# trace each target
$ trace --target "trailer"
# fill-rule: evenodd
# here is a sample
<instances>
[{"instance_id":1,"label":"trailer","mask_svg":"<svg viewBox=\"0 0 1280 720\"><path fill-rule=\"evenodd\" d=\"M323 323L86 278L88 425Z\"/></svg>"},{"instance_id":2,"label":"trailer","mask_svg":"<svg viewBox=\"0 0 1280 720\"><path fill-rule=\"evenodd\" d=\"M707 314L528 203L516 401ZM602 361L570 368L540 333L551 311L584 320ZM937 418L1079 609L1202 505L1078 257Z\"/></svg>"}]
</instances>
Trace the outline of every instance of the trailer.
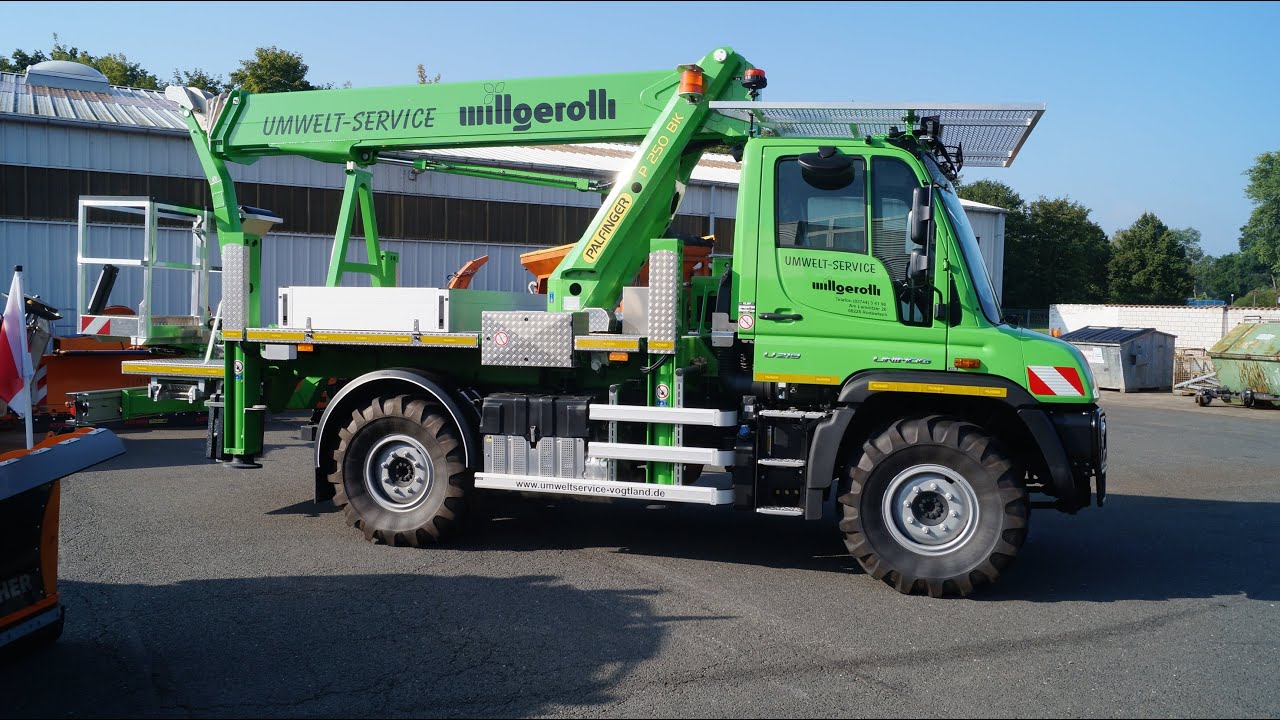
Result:
<instances>
[{"instance_id":1,"label":"trailer","mask_svg":"<svg viewBox=\"0 0 1280 720\"><path fill-rule=\"evenodd\" d=\"M765 103L766 74L724 46L685 66L656 72L263 94L172 87L208 179L223 272L218 354L123 364L158 388L208 380L189 396L209 409L209 458L239 469L261 467L264 415L288 407L307 407L330 378L335 389L312 424L315 500L334 502L366 539L391 545L430 546L458 530L473 493L503 491L691 503L811 520L836 512L847 547L869 573L905 593L965 596L1002 575L1023 543L1032 506L1073 513L1106 496L1106 421L1088 365L1072 345L1006 325L953 184L962 165L1008 166L1045 110L1040 104ZM575 243L525 259L535 276L531 294L398 286L396 254L381 251L370 179L374 172L444 172L577 189L602 195L601 209ZM240 207L227 165L283 154L345 166L346 180L325 287L261 288L261 255L271 224L261 211ZM434 160L415 153L427 149L602 141L637 143L635 158L612 182ZM692 170L705 150L727 150L743 167L732 256L719 256L668 230ZM279 323L263 326L261 303L278 302ZM353 222L362 225L364 258L353 260ZM342 286L351 274L367 275L370 287Z\"/></svg>"},{"instance_id":2,"label":"trailer","mask_svg":"<svg viewBox=\"0 0 1280 720\"><path fill-rule=\"evenodd\" d=\"M1211 377L1200 378L1194 398L1200 407L1208 406L1215 398L1225 402L1239 402L1247 409L1263 403L1269 405L1280 399L1280 323L1263 321L1260 316L1247 319L1231 330L1208 351L1215 370Z\"/></svg>"}]
</instances>

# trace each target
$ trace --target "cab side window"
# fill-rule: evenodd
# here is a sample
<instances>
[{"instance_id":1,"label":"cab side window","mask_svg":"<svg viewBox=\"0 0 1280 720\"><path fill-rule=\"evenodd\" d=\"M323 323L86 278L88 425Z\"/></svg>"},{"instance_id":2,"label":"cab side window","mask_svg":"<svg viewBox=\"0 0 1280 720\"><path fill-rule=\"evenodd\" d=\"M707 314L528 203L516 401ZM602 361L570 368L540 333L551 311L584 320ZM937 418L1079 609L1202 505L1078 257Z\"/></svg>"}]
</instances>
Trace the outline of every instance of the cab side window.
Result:
<instances>
[{"instance_id":1,"label":"cab side window","mask_svg":"<svg viewBox=\"0 0 1280 720\"><path fill-rule=\"evenodd\" d=\"M927 288L913 286L907 277L911 251L917 247L909 238L908 215L911 208L913 191L920 183L911 168L899 159L887 157L874 157L872 161L871 183L872 189L872 254L883 263L895 288L899 322L911 325L929 325L932 321L931 296ZM930 252L932 248L919 248Z\"/></svg>"},{"instance_id":2,"label":"cab side window","mask_svg":"<svg viewBox=\"0 0 1280 720\"><path fill-rule=\"evenodd\" d=\"M865 164L862 158L854 158L848 182L839 187L826 187L834 183L816 181L807 177L796 158L786 158L777 162L776 201L777 243L779 247L809 248L858 253L867 253Z\"/></svg>"}]
</instances>

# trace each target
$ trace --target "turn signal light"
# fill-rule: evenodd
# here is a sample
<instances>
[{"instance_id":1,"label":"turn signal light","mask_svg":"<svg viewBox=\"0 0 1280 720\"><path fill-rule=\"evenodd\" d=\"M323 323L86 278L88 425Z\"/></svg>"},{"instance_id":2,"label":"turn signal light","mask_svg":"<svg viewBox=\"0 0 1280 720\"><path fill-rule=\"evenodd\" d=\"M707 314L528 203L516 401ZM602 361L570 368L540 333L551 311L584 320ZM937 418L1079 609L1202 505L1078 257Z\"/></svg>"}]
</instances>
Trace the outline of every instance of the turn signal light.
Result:
<instances>
[{"instance_id":1,"label":"turn signal light","mask_svg":"<svg viewBox=\"0 0 1280 720\"><path fill-rule=\"evenodd\" d=\"M955 358L954 365L956 368L967 369L976 369L980 368L981 364L979 359L969 358Z\"/></svg>"},{"instance_id":2,"label":"turn signal light","mask_svg":"<svg viewBox=\"0 0 1280 720\"><path fill-rule=\"evenodd\" d=\"M610 352L607 359L611 362L626 362L629 358L629 354L625 352Z\"/></svg>"},{"instance_id":3,"label":"turn signal light","mask_svg":"<svg viewBox=\"0 0 1280 720\"><path fill-rule=\"evenodd\" d=\"M701 101L704 93L703 69L695 65L679 66L682 71L680 83L678 90L678 95L695 104Z\"/></svg>"},{"instance_id":4,"label":"turn signal light","mask_svg":"<svg viewBox=\"0 0 1280 720\"><path fill-rule=\"evenodd\" d=\"M299 343L297 346L297 352L310 352L314 351L314 345L310 343Z\"/></svg>"}]
</instances>

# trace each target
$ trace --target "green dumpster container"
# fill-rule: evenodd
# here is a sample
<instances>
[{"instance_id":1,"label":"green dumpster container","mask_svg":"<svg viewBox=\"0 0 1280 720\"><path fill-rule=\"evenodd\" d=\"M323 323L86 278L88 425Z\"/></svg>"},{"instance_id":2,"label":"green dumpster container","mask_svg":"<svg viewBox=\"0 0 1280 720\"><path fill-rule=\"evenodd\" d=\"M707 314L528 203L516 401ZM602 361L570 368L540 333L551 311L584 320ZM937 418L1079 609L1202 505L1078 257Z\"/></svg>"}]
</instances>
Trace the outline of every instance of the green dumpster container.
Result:
<instances>
[{"instance_id":1,"label":"green dumpster container","mask_svg":"<svg viewBox=\"0 0 1280 720\"><path fill-rule=\"evenodd\" d=\"M1245 322L1234 328L1209 350L1221 386L1243 396L1249 405L1252 398L1271 400L1280 397L1280 322Z\"/></svg>"}]
</instances>

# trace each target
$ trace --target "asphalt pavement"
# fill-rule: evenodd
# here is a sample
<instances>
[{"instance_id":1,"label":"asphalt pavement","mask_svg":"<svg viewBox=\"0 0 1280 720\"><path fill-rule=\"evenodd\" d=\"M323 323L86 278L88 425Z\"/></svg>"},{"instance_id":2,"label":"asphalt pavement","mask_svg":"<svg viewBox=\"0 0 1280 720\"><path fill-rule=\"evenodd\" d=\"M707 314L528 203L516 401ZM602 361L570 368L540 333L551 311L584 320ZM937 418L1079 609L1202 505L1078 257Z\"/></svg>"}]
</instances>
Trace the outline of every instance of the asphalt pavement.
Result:
<instances>
[{"instance_id":1,"label":"asphalt pavement","mask_svg":"<svg viewBox=\"0 0 1280 720\"><path fill-rule=\"evenodd\" d=\"M448 546L426 550L370 545L335 512L312 505L309 448L296 437L297 420L270 421L264 469L245 472L203 462L200 428L123 432L128 453L63 482L60 567L67 628L58 644L0 665L0 717L200 716L665 716L669 717L794 716L975 717L980 716L1280 716L1280 446L1280 410L1195 405L1188 397L1105 395L1111 439L1111 494L1106 505L1069 516L1037 509L1023 553L997 586L964 600L903 596L865 574L845 552L833 519L813 522L712 508L475 493L466 531Z\"/></svg>"}]
</instances>

